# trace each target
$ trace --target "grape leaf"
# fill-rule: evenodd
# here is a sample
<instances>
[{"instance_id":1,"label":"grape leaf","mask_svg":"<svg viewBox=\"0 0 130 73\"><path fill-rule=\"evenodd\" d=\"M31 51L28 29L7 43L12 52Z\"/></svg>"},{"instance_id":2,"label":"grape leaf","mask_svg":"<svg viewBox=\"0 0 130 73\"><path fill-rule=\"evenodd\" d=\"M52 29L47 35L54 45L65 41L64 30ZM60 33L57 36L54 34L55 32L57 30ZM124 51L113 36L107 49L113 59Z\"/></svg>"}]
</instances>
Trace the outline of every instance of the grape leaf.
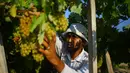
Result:
<instances>
[{"instance_id":1,"label":"grape leaf","mask_svg":"<svg viewBox=\"0 0 130 73\"><path fill-rule=\"evenodd\" d=\"M43 22L40 26L40 30L38 36L38 43L41 44L42 44L44 36L44 30L46 29L47 23Z\"/></svg>"},{"instance_id":2,"label":"grape leaf","mask_svg":"<svg viewBox=\"0 0 130 73\"><path fill-rule=\"evenodd\" d=\"M38 1L37 0L33 0L34 5L37 6L38 5Z\"/></svg>"},{"instance_id":3,"label":"grape leaf","mask_svg":"<svg viewBox=\"0 0 130 73\"><path fill-rule=\"evenodd\" d=\"M129 4L128 5L128 12L130 16L130 0L125 0L125 3Z\"/></svg>"},{"instance_id":4,"label":"grape leaf","mask_svg":"<svg viewBox=\"0 0 130 73\"><path fill-rule=\"evenodd\" d=\"M45 8L46 6L46 0L42 0L41 3L42 1L42 7Z\"/></svg>"},{"instance_id":5,"label":"grape leaf","mask_svg":"<svg viewBox=\"0 0 130 73\"><path fill-rule=\"evenodd\" d=\"M39 17L40 18L35 19L37 18L35 17L30 27L30 32L33 32L36 27L43 22L45 22L47 18L46 14L45 13L41 13Z\"/></svg>"},{"instance_id":6,"label":"grape leaf","mask_svg":"<svg viewBox=\"0 0 130 73\"><path fill-rule=\"evenodd\" d=\"M124 25L124 29L130 29L130 24L129 24L125 26Z\"/></svg>"},{"instance_id":7,"label":"grape leaf","mask_svg":"<svg viewBox=\"0 0 130 73\"><path fill-rule=\"evenodd\" d=\"M112 14L113 17L115 18L119 16L118 13L119 12L113 11Z\"/></svg>"},{"instance_id":8,"label":"grape leaf","mask_svg":"<svg viewBox=\"0 0 130 73\"><path fill-rule=\"evenodd\" d=\"M17 11L16 13L17 9L15 3L10 9L9 11L11 16L14 17L16 17Z\"/></svg>"},{"instance_id":9,"label":"grape leaf","mask_svg":"<svg viewBox=\"0 0 130 73\"><path fill-rule=\"evenodd\" d=\"M130 2L128 5L128 12L130 16Z\"/></svg>"},{"instance_id":10,"label":"grape leaf","mask_svg":"<svg viewBox=\"0 0 130 73\"><path fill-rule=\"evenodd\" d=\"M41 44L42 44L44 36L44 31L40 32L39 31L38 38L38 43Z\"/></svg>"},{"instance_id":11,"label":"grape leaf","mask_svg":"<svg viewBox=\"0 0 130 73\"><path fill-rule=\"evenodd\" d=\"M77 6L78 5L73 5L70 10L72 10L70 11L78 14L81 15L82 7L81 9L82 5L81 3Z\"/></svg>"},{"instance_id":12,"label":"grape leaf","mask_svg":"<svg viewBox=\"0 0 130 73\"><path fill-rule=\"evenodd\" d=\"M10 17L5 17L5 21L7 22L11 22L11 21Z\"/></svg>"},{"instance_id":13,"label":"grape leaf","mask_svg":"<svg viewBox=\"0 0 130 73\"><path fill-rule=\"evenodd\" d=\"M66 6L67 6L66 1L62 0L58 0L58 11L60 12L65 10Z\"/></svg>"},{"instance_id":14,"label":"grape leaf","mask_svg":"<svg viewBox=\"0 0 130 73\"><path fill-rule=\"evenodd\" d=\"M84 0L84 2L87 2L89 0Z\"/></svg>"}]
</instances>

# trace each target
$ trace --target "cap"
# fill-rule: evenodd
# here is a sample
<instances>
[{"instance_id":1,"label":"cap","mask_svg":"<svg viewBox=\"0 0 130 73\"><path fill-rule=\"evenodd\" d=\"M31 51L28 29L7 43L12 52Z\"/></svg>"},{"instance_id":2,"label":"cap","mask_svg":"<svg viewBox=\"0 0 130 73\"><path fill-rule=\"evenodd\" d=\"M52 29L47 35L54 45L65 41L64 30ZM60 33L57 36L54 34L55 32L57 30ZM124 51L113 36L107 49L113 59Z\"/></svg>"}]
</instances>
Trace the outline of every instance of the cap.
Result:
<instances>
[{"instance_id":1,"label":"cap","mask_svg":"<svg viewBox=\"0 0 130 73\"><path fill-rule=\"evenodd\" d=\"M85 28L86 27L79 23L75 23L71 24L69 28L62 34L65 35L70 32L72 32L84 39L87 43L88 42L87 37L86 39L87 35L87 29Z\"/></svg>"}]
</instances>

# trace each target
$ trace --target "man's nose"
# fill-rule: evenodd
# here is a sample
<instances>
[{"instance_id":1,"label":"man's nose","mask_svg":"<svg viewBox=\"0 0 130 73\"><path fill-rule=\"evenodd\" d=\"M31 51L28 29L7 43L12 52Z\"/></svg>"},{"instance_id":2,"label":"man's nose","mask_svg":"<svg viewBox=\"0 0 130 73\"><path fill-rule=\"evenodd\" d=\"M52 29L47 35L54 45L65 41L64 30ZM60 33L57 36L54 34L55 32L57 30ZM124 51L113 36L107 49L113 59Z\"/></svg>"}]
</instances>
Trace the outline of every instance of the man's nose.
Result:
<instances>
[{"instance_id":1,"label":"man's nose","mask_svg":"<svg viewBox=\"0 0 130 73\"><path fill-rule=\"evenodd\" d=\"M68 37L68 42L72 42L72 37L70 37L69 39Z\"/></svg>"}]
</instances>

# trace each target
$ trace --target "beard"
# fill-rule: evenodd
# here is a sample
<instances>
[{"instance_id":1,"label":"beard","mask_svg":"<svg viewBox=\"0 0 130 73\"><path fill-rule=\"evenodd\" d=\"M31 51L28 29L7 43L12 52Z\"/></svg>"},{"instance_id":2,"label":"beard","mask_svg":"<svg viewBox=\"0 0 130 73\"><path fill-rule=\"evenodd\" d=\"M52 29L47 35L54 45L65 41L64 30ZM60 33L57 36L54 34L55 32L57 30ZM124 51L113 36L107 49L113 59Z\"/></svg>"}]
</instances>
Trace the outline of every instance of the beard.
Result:
<instances>
[{"instance_id":1,"label":"beard","mask_svg":"<svg viewBox=\"0 0 130 73\"><path fill-rule=\"evenodd\" d=\"M82 43L81 42L80 40L79 43L78 41L75 45L73 42L67 44L67 48L69 53L71 53L75 52L80 48Z\"/></svg>"}]
</instances>

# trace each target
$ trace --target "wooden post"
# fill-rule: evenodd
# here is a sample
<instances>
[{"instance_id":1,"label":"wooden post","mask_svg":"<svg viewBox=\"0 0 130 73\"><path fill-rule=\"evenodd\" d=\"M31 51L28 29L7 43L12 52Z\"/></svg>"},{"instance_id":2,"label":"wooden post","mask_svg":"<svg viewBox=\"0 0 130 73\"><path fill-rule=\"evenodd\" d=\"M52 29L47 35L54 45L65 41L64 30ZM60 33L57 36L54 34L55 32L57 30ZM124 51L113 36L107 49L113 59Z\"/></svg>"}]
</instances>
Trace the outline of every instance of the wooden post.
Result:
<instances>
[{"instance_id":1,"label":"wooden post","mask_svg":"<svg viewBox=\"0 0 130 73\"><path fill-rule=\"evenodd\" d=\"M2 40L1 32L0 34L0 73L8 73L8 71L6 61L5 55L4 48Z\"/></svg>"},{"instance_id":2,"label":"wooden post","mask_svg":"<svg viewBox=\"0 0 130 73\"><path fill-rule=\"evenodd\" d=\"M114 73L111 61L110 55L108 51L107 51L105 55L106 59L107 69L108 67L108 73Z\"/></svg>"},{"instance_id":3,"label":"wooden post","mask_svg":"<svg viewBox=\"0 0 130 73\"><path fill-rule=\"evenodd\" d=\"M89 73L97 73L97 49L96 34L96 11L95 4L95 0L88 0L88 39L89 43L88 44L89 58Z\"/></svg>"}]
</instances>

